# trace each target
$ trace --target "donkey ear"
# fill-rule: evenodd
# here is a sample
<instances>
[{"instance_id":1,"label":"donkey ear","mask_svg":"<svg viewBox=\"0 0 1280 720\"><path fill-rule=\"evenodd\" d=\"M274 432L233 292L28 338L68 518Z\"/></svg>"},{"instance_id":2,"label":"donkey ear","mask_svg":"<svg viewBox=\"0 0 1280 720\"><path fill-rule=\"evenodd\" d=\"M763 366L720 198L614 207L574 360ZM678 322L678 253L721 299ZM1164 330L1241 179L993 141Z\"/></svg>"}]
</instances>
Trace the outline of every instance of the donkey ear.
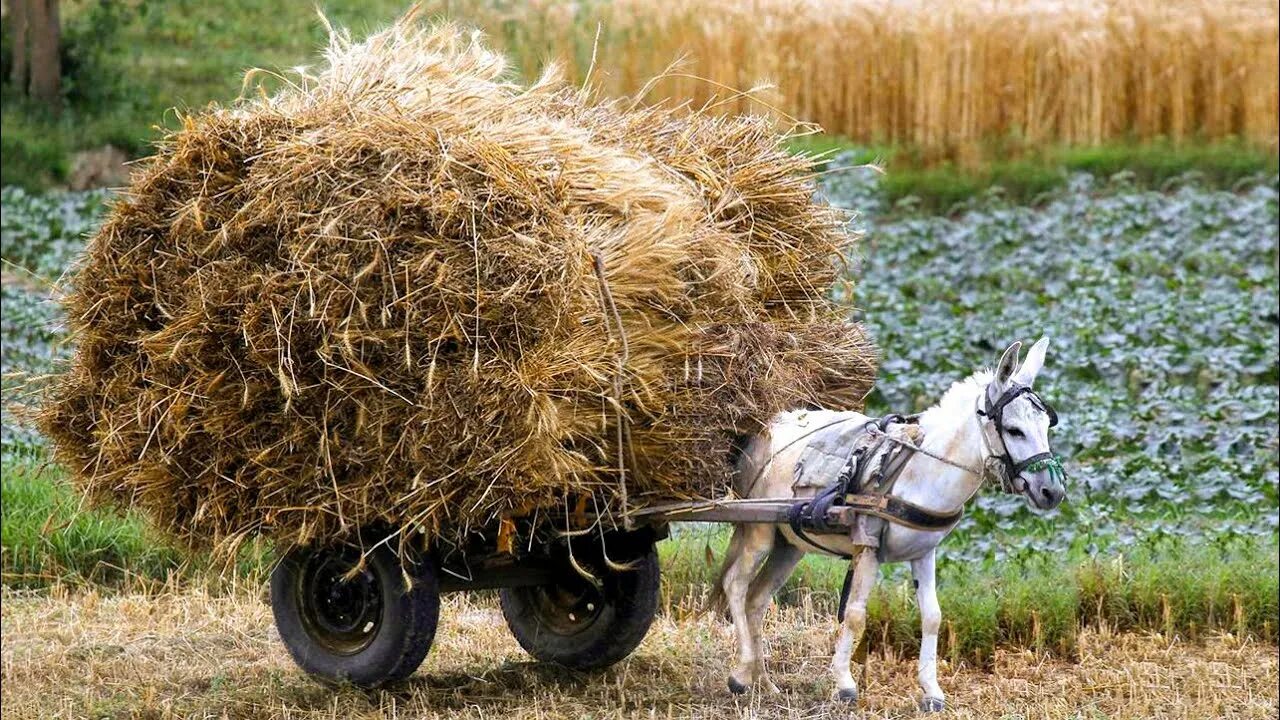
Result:
<instances>
[{"instance_id":1,"label":"donkey ear","mask_svg":"<svg viewBox=\"0 0 1280 720\"><path fill-rule=\"evenodd\" d=\"M995 373L995 384L1001 388L1006 387L1017 371L1021 346L1021 341L1015 341L1004 352L997 366Z\"/></svg>"},{"instance_id":2,"label":"donkey ear","mask_svg":"<svg viewBox=\"0 0 1280 720\"><path fill-rule=\"evenodd\" d=\"M1017 383L1030 387L1043 367L1049 342L1048 337L1042 337L1031 348L1025 361L1019 368L1014 379Z\"/></svg>"}]
</instances>

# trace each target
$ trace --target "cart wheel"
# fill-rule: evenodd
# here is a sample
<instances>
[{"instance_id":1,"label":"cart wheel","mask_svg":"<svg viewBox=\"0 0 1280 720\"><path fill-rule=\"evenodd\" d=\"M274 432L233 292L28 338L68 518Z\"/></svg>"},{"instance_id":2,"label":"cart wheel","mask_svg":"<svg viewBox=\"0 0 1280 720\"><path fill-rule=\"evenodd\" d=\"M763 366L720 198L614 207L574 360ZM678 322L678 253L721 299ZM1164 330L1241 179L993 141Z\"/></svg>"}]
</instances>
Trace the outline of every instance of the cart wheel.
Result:
<instances>
[{"instance_id":1,"label":"cart wheel","mask_svg":"<svg viewBox=\"0 0 1280 720\"><path fill-rule=\"evenodd\" d=\"M565 562L554 585L503 589L500 594L501 606L506 622L521 646L536 659L580 670L603 669L628 656L645 637L655 615L659 601L660 573L656 549L650 544L628 571L605 571L598 573L602 584L598 588L580 576Z\"/></svg>"},{"instance_id":2,"label":"cart wheel","mask_svg":"<svg viewBox=\"0 0 1280 720\"><path fill-rule=\"evenodd\" d=\"M377 547L365 560L364 568L347 578L360 559L360 549L345 545L320 548L299 548L289 553L278 565L271 576L271 601L277 628L294 661L304 670L322 680L371 687L405 678L415 671L427 654L435 634L439 610L439 597L434 566L425 558L412 566L402 564L396 553L386 546ZM412 589L407 588L402 568L413 580Z\"/></svg>"}]
</instances>

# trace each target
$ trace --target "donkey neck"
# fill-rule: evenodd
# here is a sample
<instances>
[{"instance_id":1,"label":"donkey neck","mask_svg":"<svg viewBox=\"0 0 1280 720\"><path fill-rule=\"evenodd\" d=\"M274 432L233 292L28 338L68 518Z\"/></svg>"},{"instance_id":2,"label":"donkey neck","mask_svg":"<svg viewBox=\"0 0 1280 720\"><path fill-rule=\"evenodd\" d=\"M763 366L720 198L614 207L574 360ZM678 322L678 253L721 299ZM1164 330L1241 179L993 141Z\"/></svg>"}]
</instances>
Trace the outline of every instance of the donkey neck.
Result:
<instances>
[{"instance_id":1,"label":"donkey neck","mask_svg":"<svg viewBox=\"0 0 1280 720\"><path fill-rule=\"evenodd\" d=\"M991 378L990 373L980 372L964 380L956 383L945 393L939 403L922 413L919 423L924 435L922 446L927 451L965 467L982 469L986 454L975 409ZM981 476L918 452L905 467L894 489L894 494L904 500L936 512L945 513L959 509L977 492L982 481Z\"/></svg>"}]
</instances>

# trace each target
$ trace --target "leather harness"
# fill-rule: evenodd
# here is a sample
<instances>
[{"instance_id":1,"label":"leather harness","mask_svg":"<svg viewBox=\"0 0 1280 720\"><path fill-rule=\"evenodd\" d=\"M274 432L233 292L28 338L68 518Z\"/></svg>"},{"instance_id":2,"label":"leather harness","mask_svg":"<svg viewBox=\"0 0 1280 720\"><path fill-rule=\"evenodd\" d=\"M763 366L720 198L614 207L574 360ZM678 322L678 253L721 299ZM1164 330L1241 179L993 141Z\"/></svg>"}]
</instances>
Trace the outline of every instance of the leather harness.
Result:
<instances>
[{"instance_id":1,"label":"leather harness","mask_svg":"<svg viewBox=\"0 0 1280 720\"><path fill-rule=\"evenodd\" d=\"M828 527L825 521L828 509L837 504L857 508L860 525L851 532L851 538L858 544L881 548L880 536L890 523L927 531L949 530L963 517L963 509L948 513L937 513L892 496L891 492L897 479L914 452L909 445L896 442L885 450L891 426L899 425L916 426L919 417L894 414L872 420L854 429L824 433L829 438L844 445L845 455L834 481L827 485L810 500L793 506L788 519L790 527L800 539L827 552L847 558L848 554L831 549L815 539L809 533L831 533L838 529ZM824 435L818 435L805 449L796 470L796 485L804 484L806 474L816 470L821 473L824 464L821 455L827 455L825 465L829 469L831 455L824 446ZM874 518L884 522L868 523L863 518Z\"/></svg>"},{"instance_id":2,"label":"leather harness","mask_svg":"<svg viewBox=\"0 0 1280 720\"><path fill-rule=\"evenodd\" d=\"M998 457L1003 467L1002 487L1007 492L1019 492L1015 485L1021 473L1034 464L1054 459L1056 455L1051 451L1036 454L1019 461L1013 460L1006 443L1003 414L1005 407L1022 395L1027 395L1033 405L1048 415L1050 429L1058 424L1057 412L1027 385L1012 384L1000 397L993 401L987 395L984 408L976 411L980 417L991 418L1004 450Z\"/></svg>"},{"instance_id":3,"label":"leather harness","mask_svg":"<svg viewBox=\"0 0 1280 720\"><path fill-rule=\"evenodd\" d=\"M892 489L903 469L918 449L917 444L890 440L894 426L907 426L898 430L905 433L918 426L919 415L890 414L850 429L838 428L824 429L808 442L797 464L795 487L807 484L805 476L811 474L829 477L834 460L843 454L843 459L833 481L825 485L811 500L793 505L787 523L799 539L826 552L848 559L850 555L825 546L809 533L834 533L840 529L827 526L828 509L836 505L856 508L858 520L849 535L854 544L877 548L882 555L884 545L881 538L890 523L924 531L948 531L963 518L963 507L951 513L938 513L892 496ZM1012 460L1004 440L1004 408L1023 394L1049 416L1050 428L1057 424L1057 413L1028 386L1014 384L993 401L988 397L978 415L992 420L1003 447L998 456L1004 490L1013 492L1017 477L1031 465L1057 457L1051 452L1040 453L1019 461ZM883 449L890 441L893 447Z\"/></svg>"}]
</instances>

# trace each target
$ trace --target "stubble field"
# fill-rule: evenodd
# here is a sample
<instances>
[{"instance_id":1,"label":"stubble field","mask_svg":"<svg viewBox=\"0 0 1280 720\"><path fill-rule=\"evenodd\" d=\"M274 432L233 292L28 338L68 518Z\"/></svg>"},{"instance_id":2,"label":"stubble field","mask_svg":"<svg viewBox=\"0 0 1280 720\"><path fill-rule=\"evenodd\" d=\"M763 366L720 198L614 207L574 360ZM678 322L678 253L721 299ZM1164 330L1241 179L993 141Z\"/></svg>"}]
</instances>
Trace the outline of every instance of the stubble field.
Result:
<instances>
[{"instance_id":1,"label":"stubble field","mask_svg":"<svg viewBox=\"0 0 1280 720\"><path fill-rule=\"evenodd\" d=\"M728 624L706 616L661 615L637 653L603 674L587 675L531 662L505 628L495 601L454 596L445 603L436 643L422 670L406 682L383 691L327 688L303 676L290 661L276 635L266 603L252 591L215 595L189 591L150 595L100 595L94 592L4 597L3 700L6 718L501 718L508 720L556 718L896 718L916 715L915 658L872 653L858 711L832 698L828 670L834 627L829 615L806 603L772 610L766 624L770 665L781 694L731 696L724 687L733 645ZM1081 635L1077 658L1052 658L1026 650L998 650L990 669L943 662L939 675L954 718L1276 718L1278 659L1275 646L1220 634L1197 644L1158 634L1119 634L1093 629Z\"/></svg>"}]
</instances>

